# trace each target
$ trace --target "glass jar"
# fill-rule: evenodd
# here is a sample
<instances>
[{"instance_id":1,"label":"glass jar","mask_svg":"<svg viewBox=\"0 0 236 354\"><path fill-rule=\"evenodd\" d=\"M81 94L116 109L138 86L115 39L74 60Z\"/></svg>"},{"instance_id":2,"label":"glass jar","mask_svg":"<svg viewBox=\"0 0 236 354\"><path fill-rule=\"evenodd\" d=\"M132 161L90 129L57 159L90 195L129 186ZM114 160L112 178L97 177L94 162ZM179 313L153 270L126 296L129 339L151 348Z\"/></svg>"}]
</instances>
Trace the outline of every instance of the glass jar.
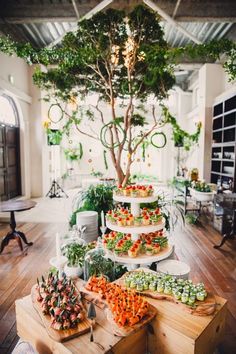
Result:
<instances>
[{"instance_id":1,"label":"glass jar","mask_svg":"<svg viewBox=\"0 0 236 354\"><path fill-rule=\"evenodd\" d=\"M80 245L86 245L86 243L81 236L81 234L77 228L77 227L78 226L74 225L71 230L70 229L64 237L63 240L62 248L69 244L76 243Z\"/></svg>"},{"instance_id":2,"label":"glass jar","mask_svg":"<svg viewBox=\"0 0 236 354\"><path fill-rule=\"evenodd\" d=\"M90 276L98 276L103 275L107 277L109 281L113 281L114 277L114 263L112 260L108 258L103 248L101 238L98 238L96 248L91 250L86 253L84 264L84 280L88 280Z\"/></svg>"}]
</instances>

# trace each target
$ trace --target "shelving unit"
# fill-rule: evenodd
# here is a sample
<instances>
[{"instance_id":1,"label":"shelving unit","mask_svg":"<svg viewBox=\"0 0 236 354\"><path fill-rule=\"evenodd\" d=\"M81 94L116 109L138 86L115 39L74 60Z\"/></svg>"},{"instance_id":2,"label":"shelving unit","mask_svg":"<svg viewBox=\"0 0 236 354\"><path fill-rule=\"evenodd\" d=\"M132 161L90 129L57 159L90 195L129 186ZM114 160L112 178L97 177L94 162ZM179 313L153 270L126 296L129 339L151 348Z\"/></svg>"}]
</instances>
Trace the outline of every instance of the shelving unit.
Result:
<instances>
[{"instance_id":1,"label":"shelving unit","mask_svg":"<svg viewBox=\"0 0 236 354\"><path fill-rule=\"evenodd\" d=\"M211 183L216 183L220 177L222 180L222 185L226 187L230 184L231 179L234 192L236 189L235 163L236 149L236 95L235 95L217 104L213 108L213 115L212 138L211 172Z\"/></svg>"}]
</instances>

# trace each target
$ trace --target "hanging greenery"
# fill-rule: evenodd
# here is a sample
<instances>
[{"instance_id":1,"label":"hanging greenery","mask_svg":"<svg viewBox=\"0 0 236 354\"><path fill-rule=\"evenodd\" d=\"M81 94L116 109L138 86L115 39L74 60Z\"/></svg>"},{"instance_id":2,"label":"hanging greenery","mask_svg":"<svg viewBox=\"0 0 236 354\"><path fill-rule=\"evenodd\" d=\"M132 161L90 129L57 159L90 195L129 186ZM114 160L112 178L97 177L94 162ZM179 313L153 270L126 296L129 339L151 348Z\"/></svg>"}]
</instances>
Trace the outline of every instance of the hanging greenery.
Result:
<instances>
[{"instance_id":1,"label":"hanging greenery","mask_svg":"<svg viewBox=\"0 0 236 354\"><path fill-rule=\"evenodd\" d=\"M106 157L107 151L105 150L103 151L103 155L104 161L105 169L108 170L107 155Z\"/></svg>"},{"instance_id":2,"label":"hanging greenery","mask_svg":"<svg viewBox=\"0 0 236 354\"><path fill-rule=\"evenodd\" d=\"M50 145L60 145L61 142L63 137L63 133L62 131L57 129L53 129L47 128L46 133L47 133L48 143Z\"/></svg>"},{"instance_id":3,"label":"hanging greenery","mask_svg":"<svg viewBox=\"0 0 236 354\"><path fill-rule=\"evenodd\" d=\"M146 154L146 149L147 141L146 141L142 143L142 158L143 162L145 162Z\"/></svg>"},{"instance_id":4,"label":"hanging greenery","mask_svg":"<svg viewBox=\"0 0 236 354\"><path fill-rule=\"evenodd\" d=\"M189 44L183 47L177 47L169 49L167 54L170 61L174 63L189 59L199 60L200 63L204 59L204 63L211 62L215 62L217 59L223 61L223 66L228 74L229 76L229 80L232 81L236 79L236 43L226 38L223 38L219 40L212 40L206 43L200 44ZM224 59L221 57L224 53Z\"/></svg>"},{"instance_id":5,"label":"hanging greenery","mask_svg":"<svg viewBox=\"0 0 236 354\"><path fill-rule=\"evenodd\" d=\"M51 122L55 124L59 123L63 118L64 117L64 113L62 108L60 104L58 103L55 103L51 104L48 110L48 118L50 121ZM60 111L60 115L58 119L56 121L52 116L53 114L52 113L55 108Z\"/></svg>"},{"instance_id":6,"label":"hanging greenery","mask_svg":"<svg viewBox=\"0 0 236 354\"><path fill-rule=\"evenodd\" d=\"M112 148L110 147L116 148L120 145L124 143L126 139L126 134L123 128L121 127L119 118L118 120L117 118L115 122L113 122L111 121L103 126L100 132L100 140L103 146L109 149ZM117 141L115 144L110 138L110 143L108 140L107 142L107 137L110 136L110 130L111 132L114 126L117 128L117 134L122 135L121 140L117 139Z\"/></svg>"},{"instance_id":7,"label":"hanging greenery","mask_svg":"<svg viewBox=\"0 0 236 354\"><path fill-rule=\"evenodd\" d=\"M77 161L81 159L83 155L83 149L82 142L81 144L80 142L78 147L64 149L64 153L67 160L72 162L73 161Z\"/></svg>"},{"instance_id":8,"label":"hanging greenery","mask_svg":"<svg viewBox=\"0 0 236 354\"><path fill-rule=\"evenodd\" d=\"M198 142L201 130L202 124L200 121L197 125L196 133L190 134L182 129L177 122L176 118L171 115L168 109L164 106L162 106L163 115L164 115L166 123L167 123L171 124L172 128L173 136L174 143L176 147L184 147L185 151L189 151L192 146Z\"/></svg>"},{"instance_id":9,"label":"hanging greenery","mask_svg":"<svg viewBox=\"0 0 236 354\"><path fill-rule=\"evenodd\" d=\"M154 146L156 148L161 149L159 148L164 148L167 142L167 140L166 135L162 132L155 132L151 137L151 142L152 146ZM154 140L155 137L162 137L163 141L162 144L158 145L157 144Z\"/></svg>"}]
</instances>

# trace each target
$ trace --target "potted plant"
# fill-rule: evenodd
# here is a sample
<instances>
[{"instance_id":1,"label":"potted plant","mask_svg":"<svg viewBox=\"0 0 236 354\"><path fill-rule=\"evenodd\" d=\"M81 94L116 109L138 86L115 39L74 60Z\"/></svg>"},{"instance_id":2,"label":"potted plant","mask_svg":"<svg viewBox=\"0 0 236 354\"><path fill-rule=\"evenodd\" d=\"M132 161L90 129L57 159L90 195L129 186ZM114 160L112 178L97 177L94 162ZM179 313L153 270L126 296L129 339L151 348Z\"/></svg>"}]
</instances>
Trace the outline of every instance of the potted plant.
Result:
<instances>
[{"instance_id":1,"label":"potted plant","mask_svg":"<svg viewBox=\"0 0 236 354\"><path fill-rule=\"evenodd\" d=\"M71 161L69 162L77 161L82 158L83 154L83 148L81 143L79 143L79 147L76 147L64 149L64 153L66 158L66 160Z\"/></svg>"},{"instance_id":2,"label":"potted plant","mask_svg":"<svg viewBox=\"0 0 236 354\"><path fill-rule=\"evenodd\" d=\"M86 246L77 242L73 242L68 244L67 244L62 248L62 252L64 256L66 256L68 260L66 265L64 269L65 274L69 277L74 278L79 277L83 272L83 267L84 259L86 251Z\"/></svg>"},{"instance_id":3,"label":"potted plant","mask_svg":"<svg viewBox=\"0 0 236 354\"><path fill-rule=\"evenodd\" d=\"M61 141L62 141L63 133L62 131L57 129L53 129L47 128L46 133L47 133L48 143L50 145L60 145Z\"/></svg>"},{"instance_id":4,"label":"potted plant","mask_svg":"<svg viewBox=\"0 0 236 354\"><path fill-rule=\"evenodd\" d=\"M191 185L190 191L193 198L197 200L199 202L203 202L212 201L215 193L215 191L212 191L211 187L206 183L203 181L193 181Z\"/></svg>"},{"instance_id":5,"label":"potted plant","mask_svg":"<svg viewBox=\"0 0 236 354\"><path fill-rule=\"evenodd\" d=\"M101 222L100 217L101 211L104 211L104 213L113 208L113 191L114 187L106 184L99 184L94 186L90 186L86 191L79 192L77 196L74 200L75 200L74 205L75 207L70 219L70 226L73 227L76 223L76 216L78 212L85 211L97 211L99 216L99 226L101 226Z\"/></svg>"}]
</instances>

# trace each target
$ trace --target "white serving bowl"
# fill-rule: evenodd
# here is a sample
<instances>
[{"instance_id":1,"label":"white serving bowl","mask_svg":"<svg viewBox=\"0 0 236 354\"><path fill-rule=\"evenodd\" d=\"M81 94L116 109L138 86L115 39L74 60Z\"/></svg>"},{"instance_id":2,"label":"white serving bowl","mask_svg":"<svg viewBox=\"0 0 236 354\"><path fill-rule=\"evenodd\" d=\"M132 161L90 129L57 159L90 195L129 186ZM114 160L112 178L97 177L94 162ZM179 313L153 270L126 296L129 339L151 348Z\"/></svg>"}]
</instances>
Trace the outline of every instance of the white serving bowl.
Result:
<instances>
[{"instance_id":1,"label":"white serving bowl","mask_svg":"<svg viewBox=\"0 0 236 354\"><path fill-rule=\"evenodd\" d=\"M157 272L158 272L171 275L176 277L179 278L188 279L191 268L185 263L177 260L164 260L162 261L157 263Z\"/></svg>"}]
</instances>

